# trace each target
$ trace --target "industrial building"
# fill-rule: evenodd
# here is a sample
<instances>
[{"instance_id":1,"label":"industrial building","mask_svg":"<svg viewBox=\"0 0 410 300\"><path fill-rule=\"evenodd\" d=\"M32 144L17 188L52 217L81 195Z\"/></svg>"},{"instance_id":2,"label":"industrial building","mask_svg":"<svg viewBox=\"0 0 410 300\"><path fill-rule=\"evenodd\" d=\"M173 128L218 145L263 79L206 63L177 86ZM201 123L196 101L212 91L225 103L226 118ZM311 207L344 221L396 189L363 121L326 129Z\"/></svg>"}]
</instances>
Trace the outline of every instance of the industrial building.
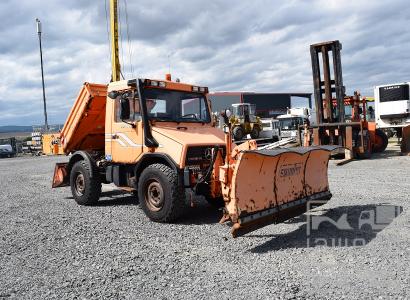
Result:
<instances>
[{"instance_id":1,"label":"industrial building","mask_svg":"<svg viewBox=\"0 0 410 300\"><path fill-rule=\"evenodd\" d=\"M282 114L286 114L287 108L299 106L312 108L311 93L268 93L246 92L216 92L208 94L212 102L212 112L218 112L230 108L231 105L235 103L250 103L256 105L256 114L259 116L264 118L275 117Z\"/></svg>"}]
</instances>

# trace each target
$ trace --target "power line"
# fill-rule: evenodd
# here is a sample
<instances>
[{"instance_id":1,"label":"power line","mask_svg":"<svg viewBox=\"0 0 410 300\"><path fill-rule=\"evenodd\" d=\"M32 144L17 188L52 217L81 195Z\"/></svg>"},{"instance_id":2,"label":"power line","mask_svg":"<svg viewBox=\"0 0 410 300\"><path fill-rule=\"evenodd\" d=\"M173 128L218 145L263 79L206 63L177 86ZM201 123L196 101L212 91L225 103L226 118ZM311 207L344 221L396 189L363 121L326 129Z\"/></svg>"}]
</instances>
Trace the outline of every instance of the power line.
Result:
<instances>
[{"instance_id":1,"label":"power line","mask_svg":"<svg viewBox=\"0 0 410 300\"><path fill-rule=\"evenodd\" d=\"M134 77L134 71L132 61L132 49L131 40L129 32L128 12L127 5L127 0L124 0L124 5L126 21L126 29L128 45L128 52L129 56L130 70L132 77Z\"/></svg>"},{"instance_id":2,"label":"power line","mask_svg":"<svg viewBox=\"0 0 410 300\"><path fill-rule=\"evenodd\" d=\"M111 54L111 51L110 44L111 46L110 39L109 24L108 19L107 2L107 0L105 0L105 6L104 4L105 10L106 26L107 35L108 47L108 53L109 59L110 65L112 60Z\"/></svg>"}]
</instances>

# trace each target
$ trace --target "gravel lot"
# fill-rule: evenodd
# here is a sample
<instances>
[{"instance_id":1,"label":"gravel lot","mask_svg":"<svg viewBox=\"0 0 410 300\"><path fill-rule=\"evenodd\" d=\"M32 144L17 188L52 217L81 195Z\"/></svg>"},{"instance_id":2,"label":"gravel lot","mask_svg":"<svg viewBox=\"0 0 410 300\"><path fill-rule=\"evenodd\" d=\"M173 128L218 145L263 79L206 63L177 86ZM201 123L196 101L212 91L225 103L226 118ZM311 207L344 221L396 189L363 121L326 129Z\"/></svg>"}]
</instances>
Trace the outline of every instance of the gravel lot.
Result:
<instances>
[{"instance_id":1,"label":"gravel lot","mask_svg":"<svg viewBox=\"0 0 410 300\"><path fill-rule=\"evenodd\" d=\"M65 161L66 157L25 157L0 160L0 298L29 299L61 298L94 299L122 298L129 299L154 299L197 298L201 299L344 298L410 298L410 217L409 193L410 157L390 156L383 155L370 160L352 162L339 168L330 162L330 181L333 198L328 204L316 209L315 215L323 215L337 221L344 213L354 230L339 230L329 223L324 223L307 237L306 215L295 218L283 224L269 226L237 239L231 239L228 226L217 224L221 214L200 199L195 199L195 207L187 209L186 217L176 224L159 224L148 221L134 198L106 187L100 204L95 207L80 207L73 201L69 188L50 189L54 162ZM357 226L360 213L365 210L371 210L381 203L399 206L402 211L387 227L380 231L359 230ZM363 246L355 244L356 240L365 241ZM319 239L335 243L319 243Z\"/></svg>"}]
</instances>

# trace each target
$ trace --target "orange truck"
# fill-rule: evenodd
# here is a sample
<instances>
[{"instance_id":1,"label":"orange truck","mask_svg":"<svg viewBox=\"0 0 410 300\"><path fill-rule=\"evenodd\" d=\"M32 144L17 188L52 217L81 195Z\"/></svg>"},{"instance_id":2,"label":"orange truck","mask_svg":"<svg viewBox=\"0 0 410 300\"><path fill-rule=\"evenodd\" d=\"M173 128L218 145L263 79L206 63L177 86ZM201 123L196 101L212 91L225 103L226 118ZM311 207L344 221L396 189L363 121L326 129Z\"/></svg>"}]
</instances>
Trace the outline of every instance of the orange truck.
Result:
<instances>
[{"instance_id":1,"label":"orange truck","mask_svg":"<svg viewBox=\"0 0 410 300\"><path fill-rule=\"evenodd\" d=\"M208 88L174 81L167 75L165 80L139 79L116 81L107 85L88 83L84 84L60 134L61 143L65 154L70 155L68 163L56 163L52 187L70 186L75 201L81 205L93 205L99 200L102 184L113 183L118 187L132 191L138 196L140 205L148 218L156 222L171 222L180 217L186 204L186 190L205 197L212 205L223 207L223 215L221 222L230 221L232 225L232 235L236 237L266 225L279 222L304 212L307 202L315 199L328 200L332 197L328 185L327 170L330 153L335 147L327 146L271 150L258 150L256 142L251 140L237 146L232 143L229 122L230 111L224 113L226 124L224 132L214 126L211 116L211 104L208 98Z\"/></svg>"}]
</instances>

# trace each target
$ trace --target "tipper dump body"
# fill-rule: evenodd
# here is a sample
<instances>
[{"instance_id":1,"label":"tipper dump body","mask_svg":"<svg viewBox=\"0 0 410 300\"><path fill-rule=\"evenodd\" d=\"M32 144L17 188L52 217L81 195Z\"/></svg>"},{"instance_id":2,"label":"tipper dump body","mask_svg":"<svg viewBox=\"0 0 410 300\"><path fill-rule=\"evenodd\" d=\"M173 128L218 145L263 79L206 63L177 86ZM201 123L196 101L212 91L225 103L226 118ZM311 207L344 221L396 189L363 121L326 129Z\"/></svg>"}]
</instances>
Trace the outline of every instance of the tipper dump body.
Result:
<instances>
[{"instance_id":1,"label":"tipper dump body","mask_svg":"<svg viewBox=\"0 0 410 300\"><path fill-rule=\"evenodd\" d=\"M106 107L107 85L90 83L84 83L77 97L65 123L61 131L60 136L63 149L66 154L79 150L104 150L105 118Z\"/></svg>"}]
</instances>

